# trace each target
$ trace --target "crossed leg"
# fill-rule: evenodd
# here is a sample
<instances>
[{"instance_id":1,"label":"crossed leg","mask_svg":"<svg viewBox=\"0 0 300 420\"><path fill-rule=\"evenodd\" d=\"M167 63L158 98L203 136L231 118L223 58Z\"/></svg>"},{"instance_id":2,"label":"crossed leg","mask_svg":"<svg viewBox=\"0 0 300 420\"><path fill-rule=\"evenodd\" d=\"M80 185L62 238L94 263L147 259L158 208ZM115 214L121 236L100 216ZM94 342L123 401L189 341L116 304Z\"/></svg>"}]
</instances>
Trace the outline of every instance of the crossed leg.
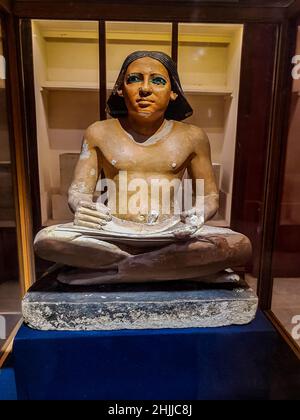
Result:
<instances>
[{"instance_id":1,"label":"crossed leg","mask_svg":"<svg viewBox=\"0 0 300 420\"><path fill-rule=\"evenodd\" d=\"M85 285L112 283L120 283L176 280L195 279L212 275L227 268L244 265L249 259L251 255L251 245L249 239L241 234L233 232L225 228L220 234L213 232L203 236L191 239L185 242L177 242L159 249L151 250L139 250L137 254L124 249L114 244L85 236L78 233L57 231L56 227L50 227L39 233L35 242L35 249L40 257L74 267L84 268L89 270L80 270L69 276L61 275L60 280L68 284Z\"/></svg>"},{"instance_id":2,"label":"crossed leg","mask_svg":"<svg viewBox=\"0 0 300 420\"><path fill-rule=\"evenodd\" d=\"M117 264L124 259L130 257L130 254L114 244L89 237L83 234L66 230L56 229L63 226L53 226L44 229L37 234L34 244L35 251L41 258L58 263L80 268L83 267L91 269L95 269L104 268L113 264Z\"/></svg>"}]
</instances>

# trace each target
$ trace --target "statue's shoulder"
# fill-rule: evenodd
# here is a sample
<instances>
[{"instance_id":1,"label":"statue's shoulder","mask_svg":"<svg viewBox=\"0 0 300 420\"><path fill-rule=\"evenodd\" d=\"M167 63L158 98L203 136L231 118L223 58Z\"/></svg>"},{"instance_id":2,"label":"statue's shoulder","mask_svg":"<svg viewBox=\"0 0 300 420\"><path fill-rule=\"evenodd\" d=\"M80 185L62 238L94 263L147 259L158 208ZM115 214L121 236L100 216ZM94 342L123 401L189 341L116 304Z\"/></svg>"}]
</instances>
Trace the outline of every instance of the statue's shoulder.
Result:
<instances>
[{"instance_id":1,"label":"statue's shoulder","mask_svg":"<svg viewBox=\"0 0 300 420\"><path fill-rule=\"evenodd\" d=\"M115 119L107 119L109 120L98 121L90 125L87 129L85 135L87 140L93 143L98 143L103 139L107 139L107 134L112 132L110 131L115 127L116 123Z\"/></svg>"},{"instance_id":2,"label":"statue's shoulder","mask_svg":"<svg viewBox=\"0 0 300 420\"><path fill-rule=\"evenodd\" d=\"M207 135L203 129L195 125L186 123L184 122L180 122L176 121L176 125L186 134L187 134L190 140L195 146L204 145L208 143L208 139Z\"/></svg>"}]
</instances>

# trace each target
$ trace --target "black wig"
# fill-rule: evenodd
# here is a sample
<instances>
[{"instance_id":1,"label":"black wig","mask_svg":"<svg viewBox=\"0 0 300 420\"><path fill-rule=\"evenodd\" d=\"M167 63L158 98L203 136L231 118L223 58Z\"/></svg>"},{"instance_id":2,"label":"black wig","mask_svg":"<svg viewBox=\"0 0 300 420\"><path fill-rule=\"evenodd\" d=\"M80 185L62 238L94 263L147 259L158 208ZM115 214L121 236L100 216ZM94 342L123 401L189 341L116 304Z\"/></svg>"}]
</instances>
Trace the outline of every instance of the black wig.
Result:
<instances>
[{"instance_id":1,"label":"black wig","mask_svg":"<svg viewBox=\"0 0 300 420\"><path fill-rule=\"evenodd\" d=\"M178 96L175 101L170 101L164 117L170 120L176 120L181 121L193 114L193 110L184 95L175 62L166 54L162 52L150 51L136 51L127 57L124 62L112 92L107 102L107 111L113 118L124 117L128 113L125 103L124 98L118 95L118 90L122 89L126 72L129 65L140 58L149 57L159 61L163 64L168 71L171 82L173 92L175 92Z\"/></svg>"}]
</instances>

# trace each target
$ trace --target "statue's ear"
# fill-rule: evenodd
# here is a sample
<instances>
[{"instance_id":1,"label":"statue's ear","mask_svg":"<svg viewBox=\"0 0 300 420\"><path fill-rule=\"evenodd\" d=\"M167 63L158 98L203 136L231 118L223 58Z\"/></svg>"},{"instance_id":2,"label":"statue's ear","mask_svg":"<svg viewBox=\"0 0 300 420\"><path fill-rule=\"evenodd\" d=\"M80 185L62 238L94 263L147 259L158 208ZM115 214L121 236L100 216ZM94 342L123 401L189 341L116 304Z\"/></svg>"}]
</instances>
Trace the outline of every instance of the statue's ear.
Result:
<instances>
[{"instance_id":1,"label":"statue's ear","mask_svg":"<svg viewBox=\"0 0 300 420\"><path fill-rule=\"evenodd\" d=\"M123 94L123 90L121 89L120 88L117 92L120 97L121 97L125 96Z\"/></svg>"},{"instance_id":2,"label":"statue's ear","mask_svg":"<svg viewBox=\"0 0 300 420\"><path fill-rule=\"evenodd\" d=\"M178 94L172 91L171 90L170 98L173 102L174 101L177 99L178 95Z\"/></svg>"}]
</instances>

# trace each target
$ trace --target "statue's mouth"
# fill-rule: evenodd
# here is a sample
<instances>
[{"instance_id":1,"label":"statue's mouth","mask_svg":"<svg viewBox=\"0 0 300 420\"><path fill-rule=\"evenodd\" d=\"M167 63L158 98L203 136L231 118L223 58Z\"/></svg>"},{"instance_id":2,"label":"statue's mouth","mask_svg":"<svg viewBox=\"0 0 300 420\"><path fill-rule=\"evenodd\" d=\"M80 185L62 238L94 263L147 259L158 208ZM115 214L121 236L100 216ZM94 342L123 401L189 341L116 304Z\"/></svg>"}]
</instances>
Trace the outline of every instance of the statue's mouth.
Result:
<instances>
[{"instance_id":1,"label":"statue's mouth","mask_svg":"<svg viewBox=\"0 0 300 420\"><path fill-rule=\"evenodd\" d=\"M136 100L138 101L136 102L140 103L141 102L154 103L154 100L152 100L148 98L140 98Z\"/></svg>"},{"instance_id":2,"label":"statue's mouth","mask_svg":"<svg viewBox=\"0 0 300 420\"><path fill-rule=\"evenodd\" d=\"M139 99L138 101L137 99L138 106L141 108L146 108L150 106L154 103L154 101L146 99Z\"/></svg>"},{"instance_id":3,"label":"statue's mouth","mask_svg":"<svg viewBox=\"0 0 300 420\"><path fill-rule=\"evenodd\" d=\"M140 102L139 105L139 107L143 109L147 108L153 104L149 102Z\"/></svg>"}]
</instances>

